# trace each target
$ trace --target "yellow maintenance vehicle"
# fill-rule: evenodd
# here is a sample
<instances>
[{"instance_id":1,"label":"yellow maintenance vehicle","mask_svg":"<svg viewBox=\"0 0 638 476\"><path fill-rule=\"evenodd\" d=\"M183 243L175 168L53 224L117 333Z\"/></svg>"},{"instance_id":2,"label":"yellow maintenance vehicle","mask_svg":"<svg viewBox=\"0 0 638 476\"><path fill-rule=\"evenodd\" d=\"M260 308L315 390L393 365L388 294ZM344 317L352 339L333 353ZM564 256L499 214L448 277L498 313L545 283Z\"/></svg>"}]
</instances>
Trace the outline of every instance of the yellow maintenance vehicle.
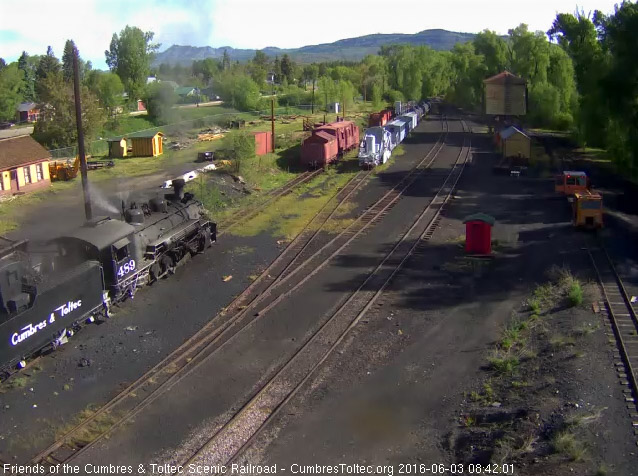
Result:
<instances>
[{"instance_id":1,"label":"yellow maintenance vehicle","mask_svg":"<svg viewBox=\"0 0 638 476\"><path fill-rule=\"evenodd\" d=\"M49 172L51 181L67 181L76 177L78 173L80 164L79 156L76 156L74 161L72 163L72 159L61 160L57 160L49 162Z\"/></svg>"},{"instance_id":2,"label":"yellow maintenance vehicle","mask_svg":"<svg viewBox=\"0 0 638 476\"><path fill-rule=\"evenodd\" d=\"M572 203L572 222L575 227L579 227L593 229L603 228L603 214L602 197L598 192L587 190L582 192L575 192Z\"/></svg>"}]
</instances>

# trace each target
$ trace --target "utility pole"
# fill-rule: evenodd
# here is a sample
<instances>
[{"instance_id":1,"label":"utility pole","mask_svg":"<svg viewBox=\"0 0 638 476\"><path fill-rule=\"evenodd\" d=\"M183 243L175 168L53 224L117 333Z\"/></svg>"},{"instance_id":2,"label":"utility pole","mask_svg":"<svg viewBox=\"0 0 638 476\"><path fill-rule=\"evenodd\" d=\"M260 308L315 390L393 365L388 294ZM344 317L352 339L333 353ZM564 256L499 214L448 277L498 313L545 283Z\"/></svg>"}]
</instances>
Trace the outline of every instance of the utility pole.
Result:
<instances>
[{"instance_id":1,"label":"utility pole","mask_svg":"<svg viewBox=\"0 0 638 476\"><path fill-rule=\"evenodd\" d=\"M345 114L346 110L345 103L345 94L342 99L343 106L342 111L342 117L344 121L345 119Z\"/></svg>"},{"instance_id":2,"label":"utility pole","mask_svg":"<svg viewBox=\"0 0 638 476\"><path fill-rule=\"evenodd\" d=\"M275 150L275 126L274 105L274 98L275 97L271 98L271 130L272 138L271 142L272 146L272 151L274 154Z\"/></svg>"},{"instance_id":3,"label":"utility pole","mask_svg":"<svg viewBox=\"0 0 638 476\"><path fill-rule=\"evenodd\" d=\"M84 136L82 124L82 116L80 90L80 86L78 62L78 49L74 47L73 61L74 83L75 108L76 116L76 121L78 140L78 150L84 199L84 204L86 219L91 221L92 217L92 212L89 185L88 183L87 168L84 144Z\"/></svg>"},{"instance_id":4,"label":"utility pole","mask_svg":"<svg viewBox=\"0 0 638 476\"><path fill-rule=\"evenodd\" d=\"M315 80L313 77L313 81L312 98L311 113L314 114L314 109L315 91Z\"/></svg>"}]
</instances>

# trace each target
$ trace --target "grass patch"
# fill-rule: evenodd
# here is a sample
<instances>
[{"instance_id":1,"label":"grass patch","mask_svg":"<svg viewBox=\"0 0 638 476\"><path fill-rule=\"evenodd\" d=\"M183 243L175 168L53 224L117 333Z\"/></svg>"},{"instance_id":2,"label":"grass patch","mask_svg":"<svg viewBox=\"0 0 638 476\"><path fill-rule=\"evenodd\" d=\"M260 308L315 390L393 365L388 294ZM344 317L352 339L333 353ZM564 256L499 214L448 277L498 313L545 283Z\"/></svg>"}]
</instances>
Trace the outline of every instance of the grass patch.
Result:
<instances>
[{"instance_id":1,"label":"grass patch","mask_svg":"<svg viewBox=\"0 0 638 476\"><path fill-rule=\"evenodd\" d=\"M0 384L0 394L15 389L24 388L28 383L30 379L26 376L14 376L5 381Z\"/></svg>"},{"instance_id":2,"label":"grass patch","mask_svg":"<svg viewBox=\"0 0 638 476\"><path fill-rule=\"evenodd\" d=\"M516 372L520 364L519 358L513 355L505 354L499 352L495 352L492 356L488 358L488 361L490 368L500 375L512 374Z\"/></svg>"},{"instance_id":3,"label":"grass patch","mask_svg":"<svg viewBox=\"0 0 638 476\"><path fill-rule=\"evenodd\" d=\"M289 194L277 200L255 217L242 224L242 226L233 229L233 233L239 236L254 236L266 231L276 237L290 240L294 238L311 220L318 211L329 201L336 190L344 185L354 175L355 171L338 173L335 168L330 168L310 183L299 187Z\"/></svg>"},{"instance_id":4,"label":"grass patch","mask_svg":"<svg viewBox=\"0 0 638 476\"><path fill-rule=\"evenodd\" d=\"M68 443L72 445L84 446L89 443L113 426L118 419L118 417L108 412L105 412L97 417L85 427L69 436ZM91 417L97 412L98 408L94 406L89 406L78 414L72 421L57 429L55 432L56 439L60 438L74 427Z\"/></svg>"},{"instance_id":5,"label":"grass patch","mask_svg":"<svg viewBox=\"0 0 638 476\"><path fill-rule=\"evenodd\" d=\"M550 339L550 345L555 348L561 348L575 345L575 340L573 337L560 335L556 335Z\"/></svg>"},{"instance_id":6,"label":"grass patch","mask_svg":"<svg viewBox=\"0 0 638 476\"><path fill-rule=\"evenodd\" d=\"M568 431L563 431L555 435L551 442L554 453L565 455L572 461L576 462L584 460L587 454L587 452L584 444L576 438L574 434Z\"/></svg>"},{"instance_id":7,"label":"grass patch","mask_svg":"<svg viewBox=\"0 0 638 476\"><path fill-rule=\"evenodd\" d=\"M233 255L238 256L242 256L254 253L255 252L255 248L247 246L240 246L235 248L231 251Z\"/></svg>"}]
</instances>

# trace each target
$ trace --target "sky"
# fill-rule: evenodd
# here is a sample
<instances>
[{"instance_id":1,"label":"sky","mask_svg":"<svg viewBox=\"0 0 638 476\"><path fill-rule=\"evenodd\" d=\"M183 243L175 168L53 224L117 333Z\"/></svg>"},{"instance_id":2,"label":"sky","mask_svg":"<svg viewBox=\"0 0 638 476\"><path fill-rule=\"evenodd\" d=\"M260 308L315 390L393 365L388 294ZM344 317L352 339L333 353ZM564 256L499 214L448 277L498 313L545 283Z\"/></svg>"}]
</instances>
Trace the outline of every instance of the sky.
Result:
<instances>
[{"instance_id":1,"label":"sky","mask_svg":"<svg viewBox=\"0 0 638 476\"><path fill-rule=\"evenodd\" d=\"M292 48L377 33L412 33L435 28L474 33L487 28L501 34L521 23L527 23L531 30L548 31L557 13L574 13L577 6L587 13L596 10L611 13L617 0L539 0L531 1L509 0L398 0L324 0L320 2L295 0L0 0L0 56L8 62L16 60L24 49L29 54L44 54L50 44L57 57L61 57L66 39L74 39L82 58L91 60L95 68L106 69L104 50L108 49L112 35L122 30L127 24L155 33L154 41L161 43L160 52L174 44L185 45L260 49L269 46Z\"/></svg>"}]
</instances>

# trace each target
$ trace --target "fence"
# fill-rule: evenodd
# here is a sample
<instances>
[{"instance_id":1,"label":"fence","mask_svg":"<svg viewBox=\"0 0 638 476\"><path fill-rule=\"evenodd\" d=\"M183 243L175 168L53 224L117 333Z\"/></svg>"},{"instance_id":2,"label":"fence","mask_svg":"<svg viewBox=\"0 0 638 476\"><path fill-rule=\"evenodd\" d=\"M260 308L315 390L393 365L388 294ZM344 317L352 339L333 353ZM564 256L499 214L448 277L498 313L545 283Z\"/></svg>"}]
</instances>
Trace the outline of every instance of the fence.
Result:
<instances>
[{"instance_id":1,"label":"fence","mask_svg":"<svg viewBox=\"0 0 638 476\"><path fill-rule=\"evenodd\" d=\"M240 119L251 120L264 115L270 116L270 109L258 111L222 113L206 116L200 118L182 121L176 123L140 130L123 135L131 135L143 132L162 132L168 135L173 135L190 131L195 129L199 129L216 126L225 127L230 120ZM86 153L93 156L108 155L108 139L100 139L87 144ZM297 106L291 106L275 108L275 115L308 114L311 109L311 105L299 105ZM53 149L49 151L53 159L62 159L75 157L77 154L77 146L67 147L68 148Z\"/></svg>"}]
</instances>

